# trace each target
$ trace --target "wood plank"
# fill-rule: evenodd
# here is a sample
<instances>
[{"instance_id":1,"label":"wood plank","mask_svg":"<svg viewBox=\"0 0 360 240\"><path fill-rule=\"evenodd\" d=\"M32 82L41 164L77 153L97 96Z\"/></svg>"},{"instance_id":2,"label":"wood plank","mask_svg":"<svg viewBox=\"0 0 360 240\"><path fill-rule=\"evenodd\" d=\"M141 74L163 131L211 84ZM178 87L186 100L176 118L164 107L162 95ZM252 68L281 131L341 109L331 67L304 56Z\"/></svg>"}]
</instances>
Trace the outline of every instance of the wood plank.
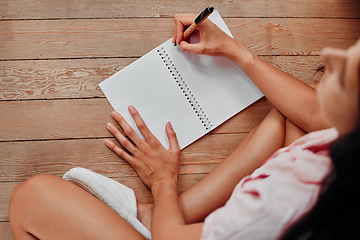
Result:
<instances>
[{"instance_id":1,"label":"wood plank","mask_svg":"<svg viewBox=\"0 0 360 240\"><path fill-rule=\"evenodd\" d=\"M71 1L43 0L39 1L3 0L0 12L0 95L0 239L13 239L8 218L8 206L12 190L19 182L40 173L50 173L60 176L73 166L82 166L115 179L134 189L139 201L152 202L151 194L130 166L103 145L104 138L111 136L104 126L110 119L111 108L98 87L98 83L144 54L170 37L172 30L172 16L176 11L198 13L206 5L213 5L212 1L206 0L201 2L168 0L159 1L127 0L116 1L106 0L89 2L85 0ZM307 83L313 83L317 80L312 75L313 65L317 64L320 50L326 46L345 48L354 43L359 36L360 24L360 2L355 0L316 0L309 2L303 1L255 0L251 1L227 0L215 4L236 37L257 54L262 55L275 65ZM230 153L252 128L261 121L272 106L266 99L262 99L212 132L182 151L179 192L184 191L199 181ZM101 99L22 101L1 101L21 99L97 98ZM23 19L44 19L31 21Z\"/></svg>"},{"instance_id":2,"label":"wood plank","mask_svg":"<svg viewBox=\"0 0 360 240\"><path fill-rule=\"evenodd\" d=\"M104 97L98 85L101 82L137 59L138 58L112 58L110 59L82 59L26 61L0 61L0 100L29 99L47 99L70 98Z\"/></svg>"},{"instance_id":3,"label":"wood plank","mask_svg":"<svg viewBox=\"0 0 360 240\"><path fill-rule=\"evenodd\" d=\"M132 168L127 162L123 160L106 147L104 143L104 139L79 139L77 140L8 142L0 142L0 154L1 158L0 167L0 181L22 181L32 176L39 174L51 174L60 176L73 167L84 167L113 178L118 177L138 176ZM227 157L245 136L248 133L238 133L236 134L215 134L207 135L197 141L186 148L182 150L180 174L205 173L209 172L220 162Z\"/></svg>"},{"instance_id":4,"label":"wood plank","mask_svg":"<svg viewBox=\"0 0 360 240\"><path fill-rule=\"evenodd\" d=\"M83 19L23 21L0 21L0 40L1 44L0 59L38 59L61 58L108 57L140 57L172 36L172 19ZM234 18L224 19L235 37L241 41L255 53L259 55L318 55L323 46L346 48L355 43L359 36L360 28L360 19L316 19L302 18L298 19L292 18L248 18L244 19Z\"/></svg>"},{"instance_id":5,"label":"wood plank","mask_svg":"<svg viewBox=\"0 0 360 240\"><path fill-rule=\"evenodd\" d=\"M265 1L261 0L243 1L239 0L223 1L216 2L208 0L198 1L181 1L168 0L156 1L128 0L116 1L112 0L100 1L92 1L90 5L87 0L68 1L44 0L40 1L8 0L3 2L0 11L0 19L34 19L57 18L106 18L129 17L169 17L178 12L192 12L197 13L203 10L204 6L214 6L224 17L342 17L347 18L351 17L355 18L359 16L359 2L354 0L314 0L310 2L298 1L285 1L273 0Z\"/></svg>"},{"instance_id":6,"label":"wood plank","mask_svg":"<svg viewBox=\"0 0 360 240\"><path fill-rule=\"evenodd\" d=\"M13 190L19 183L20 182L0 182L0 224L5 221L9 221L8 212L11 195ZM1 228L0 230L0 237L1 235ZM0 239L4 239L2 238L0 238Z\"/></svg>"},{"instance_id":7,"label":"wood plank","mask_svg":"<svg viewBox=\"0 0 360 240\"><path fill-rule=\"evenodd\" d=\"M136 197L139 202L148 203L152 203L153 201L151 193L149 190L137 176L129 177L112 178L115 180L134 190ZM9 205L10 201L12 190L20 183L18 182L0 182L0 224L5 221L9 221L8 210ZM194 185L208 174L188 174L186 175L180 175L178 181L179 185L178 188L180 194L185 191ZM0 226L0 237L1 235L1 224Z\"/></svg>"},{"instance_id":8,"label":"wood plank","mask_svg":"<svg viewBox=\"0 0 360 240\"><path fill-rule=\"evenodd\" d=\"M0 102L0 127L1 131L0 136L1 141L14 140L49 139L54 139L92 137L106 137L111 136L106 129L106 123L111 119L110 115L112 111L110 104L104 99L87 99L79 100L75 99L73 100L39 101Z\"/></svg>"},{"instance_id":9,"label":"wood plank","mask_svg":"<svg viewBox=\"0 0 360 240\"><path fill-rule=\"evenodd\" d=\"M6 101L0 102L0 141L38 140L47 139L89 138L103 138L112 136L106 128L106 123L109 121L115 124L115 122L110 115L113 110L108 102L104 97L100 99L81 99L49 100L45 101L41 100L27 101ZM264 98L238 114L226 123L226 127L222 126L220 130L214 130L218 133L243 132L248 132L265 117L271 106Z\"/></svg>"},{"instance_id":10,"label":"wood plank","mask_svg":"<svg viewBox=\"0 0 360 240\"><path fill-rule=\"evenodd\" d=\"M104 97L98 85L99 83L137 59L138 58L112 58L108 59L79 59L57 60L10 61L0 61L0 100L33 99L49 99L72 98ZM320 64L320 60L318 56L264 56L263 58L280 69L300 79L306 83L311 84L315 83L319 79L314 75L314 71Z\"/></svg>"},{"instance_id":11,"label":"wood plank","mask_svg":"<svg viewBox=\"0 0 360 240\"><path fill-rule=\"evenodd\" d=\"M5 240L10 240L14 239L10 225L10 223L8 222L0 222L0 239Z\"/></svg>"}]
</instances>

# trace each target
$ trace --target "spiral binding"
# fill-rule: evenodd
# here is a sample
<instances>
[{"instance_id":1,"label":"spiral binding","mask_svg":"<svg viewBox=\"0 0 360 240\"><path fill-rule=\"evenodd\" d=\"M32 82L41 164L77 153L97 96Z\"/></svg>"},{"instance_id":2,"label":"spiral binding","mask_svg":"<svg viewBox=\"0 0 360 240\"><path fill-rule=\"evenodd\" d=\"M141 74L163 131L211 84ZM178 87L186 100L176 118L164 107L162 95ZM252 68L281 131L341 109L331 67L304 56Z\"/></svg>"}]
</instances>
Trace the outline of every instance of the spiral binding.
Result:
<instances>
[{"instance_id":1,"label":"spiral binding","mask_svg":"<svg viewBox=\"0 0 360 240\"><path fill-rule=\"evenodd\" d=\"M158 47L157 51L159 55L166 65L171 74L178 85L181 89L195 113L199 118L202 123L206 129L206 130L210 130L212 127L212 125L210 121L201 107L199 103L193 95L191 91L184 80L183 79L178 71L170 58L163 47Z\"/></svg>"}]
</instances>

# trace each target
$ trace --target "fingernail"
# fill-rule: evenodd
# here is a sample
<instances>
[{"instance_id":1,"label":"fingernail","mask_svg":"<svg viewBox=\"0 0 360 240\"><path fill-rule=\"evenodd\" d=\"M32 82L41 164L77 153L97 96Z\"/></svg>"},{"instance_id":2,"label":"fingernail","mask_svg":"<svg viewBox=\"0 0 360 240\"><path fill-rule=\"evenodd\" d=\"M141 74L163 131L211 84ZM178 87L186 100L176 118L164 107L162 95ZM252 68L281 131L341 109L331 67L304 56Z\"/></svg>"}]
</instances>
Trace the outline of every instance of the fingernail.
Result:
<instances>
[{"instance_id":1,"label":"fingernail","mask_svg":"<svg viewBox=\"0 0 360 240\"><path fill-rule=\"evenodd\" d=\"M112 117L118 121L119 120L122 118L122 115L119 113L115 111L112 112Z\"/></svg>"},{"instance_id":2,"label":"fingernail","mask_svg":"<svg viewBox=\"0 0 360 240\"><path fill-rule=\"evenodd\" d=\"M127 108L129 108L130 113L134 113L135 112L135 108L131 105Z\"/></svg>"},{"instance_id":3,"label":"fingernail","mask_svg":"<svg viewBox=\"0 0 360 240\"><path fill-rule=\"evenodd\" d=\"M112 129L114 127L109 121L107 124L107 128L110 129Z\"/></svg>"},{"instance_id":4,"label":"fingernail","mask_svg":"<svg viewBox=\"0 0 360 240\"><path fill-rule=\"evenodd\" d=\"M169 122L168 121L168 126L169 130L173 130L172 124Z\"/></svg>"},{"instance_id":5,"label":"fingernail","mask_svg":"<svg viewBox=\"0 0 360 240\"><path fill-rule=\"evenodd\" d=\"M106 146L107 145L111 144L111 141L107 139L105 141Z\"/></svg>"}]
</instances>

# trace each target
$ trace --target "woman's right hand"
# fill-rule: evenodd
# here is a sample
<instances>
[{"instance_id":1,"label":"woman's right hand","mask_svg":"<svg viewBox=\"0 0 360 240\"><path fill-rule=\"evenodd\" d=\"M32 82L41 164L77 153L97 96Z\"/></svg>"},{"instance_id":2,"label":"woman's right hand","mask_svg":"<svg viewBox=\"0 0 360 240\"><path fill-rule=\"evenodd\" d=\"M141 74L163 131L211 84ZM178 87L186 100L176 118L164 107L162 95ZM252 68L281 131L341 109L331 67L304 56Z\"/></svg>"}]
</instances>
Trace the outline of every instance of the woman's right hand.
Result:
<instances>
[{"instance_id":1,"label":"woman's right hand","mask_svg":"<svg viewBox=\"0 0 360 240\"><path fill-rule=\"evenodd\" d=\"M172 42L178 44L183 51L213 56L221 56L226 57L233 61L240 63L248 57L251 57L252 53L239 42L233 38L229 36L208 19L207 19L199 25L195 31L198 31L200 40L198 43L189 43L183 39L184 33L185 28L191 25L197 16L193 14L175 14L174 19L174 29L173 38Z\"/></svg>"},{"instance_id":2,"label":"woman's right hand","mask_svg":"<svg viewBox=\"0 0 360 240\"><path fill-rule=\"evenodd\" d=\"M116 138L123 148L118 147L115 143L107 139L105 141L106 145L113 151L129 163L135 170L141 179L147 186L153 190L157 186L168 186L177 187L177 181L180 163L180 150L175 131L173 129L170 123L167 123L166 128L166 132L169 142L169 149L166 149L151 132L137 110L133 106L129 106L129 111L144 139L142 139L119 113L114 111L112 116L118 123L128 137L127 139L113 124L108 123L107 128Z\"/></svg>"}]
</instances>

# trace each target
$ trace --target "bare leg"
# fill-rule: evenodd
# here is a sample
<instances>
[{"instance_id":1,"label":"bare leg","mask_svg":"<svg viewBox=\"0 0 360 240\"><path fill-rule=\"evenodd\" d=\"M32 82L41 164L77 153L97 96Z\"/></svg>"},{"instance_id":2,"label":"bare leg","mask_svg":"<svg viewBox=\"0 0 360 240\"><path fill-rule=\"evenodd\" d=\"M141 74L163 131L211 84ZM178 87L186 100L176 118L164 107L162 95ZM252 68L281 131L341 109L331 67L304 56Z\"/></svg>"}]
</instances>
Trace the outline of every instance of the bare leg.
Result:
<instances>
[{"instance_id":1,"label":"bare leg","mask_svg":"<svg viewBox=\"0 0 360 240\"><path fill-rule=\"evenodd\" d=\"M16 239L35 239L39 238L52 239L58 238L65 239L144 239L138 232L116 213L100 201L80 188L62 179L48 175L39 175L28 180L21 184L14 190L10 205L10 222ZM218 207L222 206L228 199L237 183L245 176L252 173L258 167L277 149L288 144L304 134L304 132L300 130L274 108L268 115L261 124L254 129L222 163L200 182L180 196L180 202L185 218L188 223L200 221ZM138 204L139 219L150 229L152 205L146 205Z\"/></svg>"},{"instance_id":2,"label":"bare leg","mask_svg":"<svg viewBox=\"0 0 360 240\"><path fill-rule=\"evenodd\" d=\"M114 211L99 200L84 190L67 181L57 177L49 175L39 175L29 179L15 188L11 198L9 214L11 226L16 239L144 239L142 235L138 232Z\"/></svg>"},{"instance_id":3,"label":"bare leg","mask_svg":"<svg viewBox=\"0 0 360 240\"><path fill-rule=\"evenodd\" d=\"M289 145L297 139L305 135L307 133L301 129L291 122L290 120L286 119L286 134L284 144L284 146L288 146Z\"/></svg>"}]
</instances>

